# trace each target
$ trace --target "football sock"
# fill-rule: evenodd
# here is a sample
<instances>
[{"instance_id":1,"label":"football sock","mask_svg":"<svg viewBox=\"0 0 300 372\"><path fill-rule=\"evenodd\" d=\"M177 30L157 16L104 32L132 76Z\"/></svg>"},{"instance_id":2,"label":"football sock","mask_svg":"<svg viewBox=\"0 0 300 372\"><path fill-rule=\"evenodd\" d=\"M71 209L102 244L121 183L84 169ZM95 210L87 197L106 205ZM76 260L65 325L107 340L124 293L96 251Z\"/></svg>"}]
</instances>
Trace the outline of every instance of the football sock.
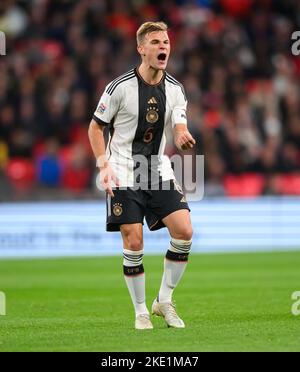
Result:
<instances>
[{"instance_id":1,"label":"football sock","mask_svg":"<svg viewBox=\"0 0 300 372\"><path fill-rule=\"evenodd\" d=\"M145 297L145 276L144 269L142 261L143 257L143 250L138 251L134 251L123 249L123 264L124 276L135 310L136 316L140 314L150 314L146 306Z\"/></svg>"},{"instance_id":2,"label":"football sock","mask_svg":"<svg viewBox=\"0 0 300 372\"><path fill-rule=\"evenodd\" d=\"M164 271L160 289L158 297L158 301L162 303L171 302L172 300L172 295L174 290L180 281L181 277L182 277L188 262L188 258L192 243L192 240L187 241L185 240L180 240L171 238L169 250L167 251L164 262Z\"/></svg>"}]
</instances>

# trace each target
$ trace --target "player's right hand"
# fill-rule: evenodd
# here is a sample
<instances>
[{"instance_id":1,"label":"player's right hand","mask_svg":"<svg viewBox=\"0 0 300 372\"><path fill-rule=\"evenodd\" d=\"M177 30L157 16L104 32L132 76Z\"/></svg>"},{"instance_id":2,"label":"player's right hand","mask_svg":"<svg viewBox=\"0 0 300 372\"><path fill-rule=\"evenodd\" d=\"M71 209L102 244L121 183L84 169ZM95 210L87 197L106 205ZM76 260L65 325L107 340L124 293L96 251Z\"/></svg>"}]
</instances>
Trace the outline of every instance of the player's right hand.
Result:
<instances>
[{"instance_id":1,"label":"player's right hand","mask_svg":"<svg viewBox=\"0 0 300 372\"><path fill-rule=\"evenodd\" d=\"M112 181L118 188L120 184L120 183L109 163L106 163L105 166L100 168L100 181L101 185L105 192L111 196L112 197L114 197L114 194L112 188Z\"/></svg>"}]
</instances>

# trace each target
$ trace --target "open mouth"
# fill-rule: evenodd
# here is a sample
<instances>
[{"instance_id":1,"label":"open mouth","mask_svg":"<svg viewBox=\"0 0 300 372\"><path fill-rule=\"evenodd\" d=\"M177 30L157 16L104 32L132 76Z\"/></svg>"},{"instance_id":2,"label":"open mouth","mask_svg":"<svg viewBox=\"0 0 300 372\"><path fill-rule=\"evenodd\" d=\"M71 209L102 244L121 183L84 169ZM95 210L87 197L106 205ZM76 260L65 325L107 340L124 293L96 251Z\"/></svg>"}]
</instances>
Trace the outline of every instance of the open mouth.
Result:
<instances>
[{"instance_id":1,"label":"open mouth","mask_svg":"<svg viewBox=\"0 0 300 372\"><path fill-rule=\"evenodd\" d=\"M163 61L165 61L167 57L167 54L165 53L160 53L158 56L158 60Z\"/></svg>"}]
</instances>

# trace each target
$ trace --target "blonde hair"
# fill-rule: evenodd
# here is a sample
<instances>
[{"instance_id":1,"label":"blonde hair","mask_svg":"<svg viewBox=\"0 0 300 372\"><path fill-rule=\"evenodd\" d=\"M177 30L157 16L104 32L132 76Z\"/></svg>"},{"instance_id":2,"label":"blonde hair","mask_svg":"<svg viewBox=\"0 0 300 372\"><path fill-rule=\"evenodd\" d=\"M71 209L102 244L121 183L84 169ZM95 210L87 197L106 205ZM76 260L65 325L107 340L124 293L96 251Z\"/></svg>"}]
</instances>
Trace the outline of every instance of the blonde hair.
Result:
<instances>
[{"instance_id":1,"label":"blonde hair","mask_svg":"<svg viewBox=\"0 0 300 372\"><path fill-rule=\"evenodd\" d=\"M162 22L146 22L142 24L137 31L136 35L137 41L137 45L140 45L144 40L145 36L149 33L156 31L168 31L168 27L166 23Z\"/></svg>"}]
</instances>

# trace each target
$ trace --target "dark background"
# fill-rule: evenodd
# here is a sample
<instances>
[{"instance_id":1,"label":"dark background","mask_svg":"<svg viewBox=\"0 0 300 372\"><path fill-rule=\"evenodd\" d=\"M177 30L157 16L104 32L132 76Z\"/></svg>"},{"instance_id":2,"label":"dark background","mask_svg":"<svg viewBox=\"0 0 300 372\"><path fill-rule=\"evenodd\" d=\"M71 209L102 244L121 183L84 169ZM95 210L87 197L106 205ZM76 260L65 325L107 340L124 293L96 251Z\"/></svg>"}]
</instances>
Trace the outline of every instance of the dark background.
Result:
<instances>
[{"instance_id":1,"label":"dark background","mask_svg":"<svg viewBox=\"0 0 300 372\"><path fill-rule=\"evenodd\" d=\"M188 111L189 128L197 141L196 153L205 155L206 196L300 195L300 121L299 98L300 57L291 54L291 34L300 27L300 0L220 0L160 1L112 0L108 1L94 0L36 0L26 1L0 0L0 30L6 34L7 54L0 58L0 200L82 199L103 196L95 187L95 161L88 142L87 131L89 123L105 85L110 81L138 64L139 60L136 50L135 32L141 23L147 21L164 21L169 25L172 53L167 71L184 84L189 102ZM170 156L176 151L171 141L166 148Z\"/></svg>"}]
</instances>

